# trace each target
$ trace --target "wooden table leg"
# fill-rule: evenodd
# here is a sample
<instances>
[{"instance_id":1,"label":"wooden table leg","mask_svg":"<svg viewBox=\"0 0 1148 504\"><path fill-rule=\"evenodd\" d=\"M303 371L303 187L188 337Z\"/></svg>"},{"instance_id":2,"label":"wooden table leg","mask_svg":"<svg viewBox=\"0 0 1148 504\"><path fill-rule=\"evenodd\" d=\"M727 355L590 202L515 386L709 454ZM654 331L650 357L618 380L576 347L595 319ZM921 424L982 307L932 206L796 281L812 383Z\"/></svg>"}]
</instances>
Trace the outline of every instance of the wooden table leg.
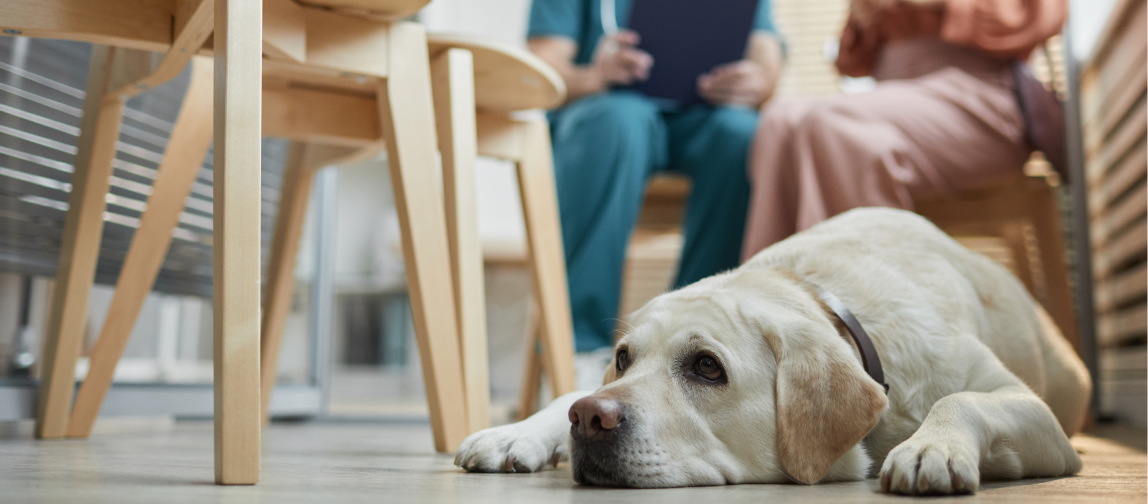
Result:
<instances>
[{"instance_id":1,"label":"wooden table leg","mask_svg":"<svg viewBox=\"0 0 1148 504\"><path fill-rule=\"evenodd\" d=\"M214 50L215 54L214 151L214 215L213 236L214 316L215 478L217 484L255 484L260 474L260 235L261 91L262 3L256 1L216 0Z\"/></svg>"},{"instance_id":2,"label":"wooden table leg","mask_svg":"<svg viewBox=\"0 0 1148 504\"><path fill-rule=\"evenodd\" d=\"M467 422L453 291L442 187L437 171L435 131L426 36L424 29L417 24L400 22L390 28L387 78L380 83L379 98L380 116L386 136L389 166L399 219L413 317L420 353L436 450L443 452L453 452L467 433Z\"/></svg>"},{"instance_id":3,"label":"wooden table leg","mask_svg":"<svg viewBox=\"0 0 1148 504\"><path fill-rule=\"evenodd\" d=\"M489 427L490 419L489 406L490 400L483 255L478 229L475 163L477 156L473 57L469 51L462 49L449 49L435 57L431 64L438 143L442 161L447 230L454 286L454 300L457 317L468 421L468 432L472 433Z\"/></svg>"},{"instance_id":4,"label":"wooden table leg","mask_svg":"<svg viewBox=\"0 0 1148 504\"><path fill-rule=\"evenodd\" d=\"M122 116L124 103L118 96L107 96L114 86L113 67L119 50L103 46L93 46L79 142L75 159L70 196L44 347L35 432L36 438L64 438L75 385L75 365L81 349L90 293L94 278L102 235L103 217Z\"/></svg>"},{"instance_id":5,"label":"wooden table leg","mask_svg":"<svg viewBox=\"0 0 1148 504\"><path fill-rule=\"evenodd\" d=\"M213 71L211 59L197 58L192 61L191 81L170 138L164 158L158 170L152 191L122 268L104 326L92 352L90 369L79 391L67 431L67 437L88 437L113 377L114 370L127 344L140 311L161 267L182 211L207 153L212 137L212 117L207 111L212 107Z\"/></svg>"}]
</instances>

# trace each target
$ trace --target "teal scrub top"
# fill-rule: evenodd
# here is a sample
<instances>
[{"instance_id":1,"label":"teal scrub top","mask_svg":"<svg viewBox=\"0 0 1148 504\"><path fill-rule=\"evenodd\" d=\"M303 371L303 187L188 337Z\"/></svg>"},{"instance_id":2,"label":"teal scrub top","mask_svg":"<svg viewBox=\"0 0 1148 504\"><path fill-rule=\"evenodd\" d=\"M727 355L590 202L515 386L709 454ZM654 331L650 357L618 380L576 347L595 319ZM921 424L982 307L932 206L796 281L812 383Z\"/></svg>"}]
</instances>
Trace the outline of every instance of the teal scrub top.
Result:
<instances>
[{"instance_id":1,"label":"teal scrub top","mask_svg":"<svg viewBox=\"0 0 1148 504\"><path fill-rule=\"evenodd\" d=\"M532 0L527 38L553 36L562 36L573 40L579 45L575 64L583 65L591 61L598 41L604 33L600 12L600 0ZM769 32L776 35L776 28L772 19L771 0L759 0L753 25L755 30ZM618 26L626 26L632 0L615 0L615 9Z\"/></svg>"}]
</instances>

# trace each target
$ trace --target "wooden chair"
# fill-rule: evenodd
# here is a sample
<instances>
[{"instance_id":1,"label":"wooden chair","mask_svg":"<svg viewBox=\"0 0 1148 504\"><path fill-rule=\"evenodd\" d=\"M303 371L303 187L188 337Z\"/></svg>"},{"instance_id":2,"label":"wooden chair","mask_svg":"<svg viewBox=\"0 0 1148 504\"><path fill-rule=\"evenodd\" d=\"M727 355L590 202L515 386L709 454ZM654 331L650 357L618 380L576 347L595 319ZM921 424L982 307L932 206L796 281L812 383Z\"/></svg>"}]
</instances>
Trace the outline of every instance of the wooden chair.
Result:
<instances>
[{"instance_id":1,"label":"wooden chair","mask_svg":"<svg viewBox=\"0 0 1148 504\"><path fill-rule=\"evenodd\" d=\"M563 392L573 390L569 312L545 122L510 120L508 110L553 106L562 100L565 91L557 75L534 57L517 48L486 44L461 37L442 37L432 42L432 69L444 171L455 304L461 316L457 324L465 381L465 434L486 426L489 421L481 247L478 243L475 215L473 159L475 155L475 79L471 51L478 56L478 105L484 125L484 138L494 138L493 155L517 160L535 274L553 341L552 361L568 370L565 382L555 379L555 387ZM294 279L291 274L314 169L369 156L382 148L374 100L342 94L298 90L299 85L335 87L338 83L346 93L358 93L366 83L362 78L340 81L300 73L294 65L269 65L264 71L264 135L298 139L291 149L271 257L262 326L262 401L264 414L275 376L283 326ZM152 197L123 268L108 317L92 355L91 368L78 396L66 435L83 438L89 434L119 358L161 264L181 209L208 143L204 120L194 129L176 126L164 165L181 163L180 168L161 168ZM212 80L209 66L193 64L193 80L176 124L195 123L211 98L200 83ZM441 377L428 372L436 355L457 350L434 348L420 338L428 394L433 408ZM461 438L445 439L445 421L432 413L437 448L449 451ZM412 279L412 294L418 284ZM190 150L176 147L194 145Z\"/></svg>"},{"instance_id":2,"label":"wooden chair","mask_svg":"<svg viewBox=\"0 0 1148 504\"><path fill-rule=\"evenodd\" d=\"M1056 192L1058 187L1051 185L1049 176L1018 176L987 189L967 192L951 198L915 202L917 211L951 235L958 236L985 236L1001 238L1008 244L1018 277L1034 297L1044 306L1068 340L1080 351L1066 249ZM648 186L646 199L635 235L644 229L657 233L671 232L680 220L689 192L688 179L663 175L652 179ZM636 287L628 284L624 290ZM630 303L638 307L642 303Z\"/></svg>"},{"instance_id":3,"label":"wooden chair","mask_svg":"<svg viewBox=\"0 0 1148 504\"><path fill-rule=\"evenodd\" d=\"M440 151L455 165L454 189L454 206L448 205L453 235L466 246L457 246L459 264L469 261L470 274L462 264L455 272L462 288L472 289L470 299L481 300L483 295L481 249L477 234L475 203L463 200L475 196L474 177L466 177L467 165L472 165L474 157L468 139L477 138L477 155L512 161L515 165L527 239L528 264L538 310L543 358L551 370L551 391L557 396L576 390L573 362L573 325L571 316L548 122L543 117L521 118L512 115L516 111L553 108L565 100L565 86L558 73L525 49L460 35L439 34L430 37L431 52L439 63L461 50L469 51L474 57L473 82L476 136L454 126L449 136L455 147L447 148L447 124L469 124L455 115L470 109L470 101L453 98L460 95L459 75L469 75L465 66L446 77L446 63L434 64L436 109L439 115ZM482 373L473 373L467 368L467 393L471 393L470 383L479 384L487 395L486 363L478 360L486 358L485 341L473 340L464 345L465 366L481 366ZM485 328L484 305L473 303L463 317L473 317L471 324ZM470 417L474 430L488 426L489 415L484 409L480 418Z\"/></svg>"},{"instance_id":4,"label":"wooden chair","mask_svg":"<svg viewBox=\"0 0 1148 504\"><path fill-rule=\"evenodd\" d=\"M260 94L259 88L261 11L258 3L227 0L149 0L145 2L70 0L11 0L0 4L0 34L88 41L113 47L94 50L70 198L44 350L36 433L41 438L63 438L74 385L74 375L102 228L104 205L123 105L129 97L177 75L214 32L213 54L220 57L214 87L219 98L212 107L219 126L214 131L215 158L214 269L216 400L216 482L223 484L250 484L258 480L259 464L258 410L244 400L257 394L258 326L252 323L259 308L258 289L259 236Z\"/></svg>"},{"instance_id":5,"label":"wooden chair","mask_svg":"<svg viewBox=\"0 0 1148 504\"><path fill-rule=\"evenodd\" d=\"M1032 295L1039 301L1056 323L1063 334L1079 353L1080 348L1066 248L1055 187L1043 176L1019 176L1014 179L988 189L964 192L955 198L916 202L916 211L951 235L992 236L1002 238L1009 244L1016 266L1016 273Z\"/></svg>"},{"instance_id":6,"label":"wooden chair","mask_svg":"<svg viewBox=\"0 0 1148 504\"><path fill-rule=\"evenodd\" d=\"M0 5L0 26L4 34L86 41L114 47L97 50L77 162L45 352L36 433L41 438L61 438L67 434L75 369L95 263L120 113L127 96L172 78L212 36L210 51L220 58L215 79L215 347L216 483L253 485L259 478L260 377L259 306L259 175L261 114L263 134L303 141L375 148L382 139L387 147L399 214L417 337L421 348L437 449L452 450L468 432L454 303L440 303L454 295L441 182L435 171L435 131L426 36L420 25L391 21L414 13L430 0L315 0L322 8L301 6L289 0L267 0L263 3L202 0L144 0L144 4L111 0L12 0ZM102 345L104 355L116 353L116 344ZM157 59L132 50L162 52Z\"/></svg>"},{"instance_id":7,"label":"wooden chair","mask_svg":"<svg viewBox=\"0 0 1148 504\"><path fill-rule=\"evenodd\" d=\"M553 70L524 49L461 35L431 35L429 41L439 149L442 156L448 232L467 410L468 433L489 427L489 393L482 251L478 233L474 159L479 155L509 160L516 163L535 293L540 302L546 362L557 371L551 385L556 395L574 391L572 328L547 123L540 118L532 121L510 117L513 111L554 107L565 98L564 83ZM324 164L304 160L294 150L289 162L272 251L263 328L263 388L264 414L274 382L282 333L288 311L295 258L314 169ZM294 147L313 152L317 145Z\"/></svg>"}]
</instances>

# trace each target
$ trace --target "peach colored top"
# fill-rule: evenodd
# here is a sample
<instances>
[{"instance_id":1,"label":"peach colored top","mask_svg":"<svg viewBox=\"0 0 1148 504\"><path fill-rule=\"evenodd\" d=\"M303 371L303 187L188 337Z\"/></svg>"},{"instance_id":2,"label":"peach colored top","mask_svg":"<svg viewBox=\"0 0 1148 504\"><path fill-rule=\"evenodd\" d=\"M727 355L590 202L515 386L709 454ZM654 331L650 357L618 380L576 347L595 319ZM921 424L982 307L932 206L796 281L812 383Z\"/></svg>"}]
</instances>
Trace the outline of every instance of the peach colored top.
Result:
<instances>
[{"instance_id":1,"label":"peach colored top","mask_svg":"<svg viewBox=\"0 0 1148 504\"><path fill-rule=\"evenodd\" d=\"M1024 59L1037 46L1060 31L1066 17L1066 0L945 0L935 5L924 5L899 1L881 10L865 27L851 14L842 34L839 53L836 63L838 70L844 75L859 77L871 74L879 54L886 44L912 38L937 37L950 44L976 49L988 56L1004 59Z\"/></svg>"}]
</instances>

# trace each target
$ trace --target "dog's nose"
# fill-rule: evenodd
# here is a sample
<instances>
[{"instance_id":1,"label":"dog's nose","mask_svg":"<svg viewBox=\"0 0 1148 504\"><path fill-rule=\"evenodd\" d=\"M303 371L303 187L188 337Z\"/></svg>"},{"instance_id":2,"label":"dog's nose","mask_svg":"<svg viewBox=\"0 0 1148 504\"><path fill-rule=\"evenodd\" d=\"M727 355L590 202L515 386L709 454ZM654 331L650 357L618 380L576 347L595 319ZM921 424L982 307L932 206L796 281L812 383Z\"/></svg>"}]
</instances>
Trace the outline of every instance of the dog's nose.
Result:
<instances>
[{"instance_id":1,"label":"dog's nose","mask_svg":"<svg viewBox=\"0 0 1148 504\"><path fill-rule=\"evenodd\" d=\"M587 396L575 402L569 412L569 418L572 424L572 433L575 437L592 438L600 438L624 421L621 404L613 399L595 396Z\"/></svg>"}]
</instances>

